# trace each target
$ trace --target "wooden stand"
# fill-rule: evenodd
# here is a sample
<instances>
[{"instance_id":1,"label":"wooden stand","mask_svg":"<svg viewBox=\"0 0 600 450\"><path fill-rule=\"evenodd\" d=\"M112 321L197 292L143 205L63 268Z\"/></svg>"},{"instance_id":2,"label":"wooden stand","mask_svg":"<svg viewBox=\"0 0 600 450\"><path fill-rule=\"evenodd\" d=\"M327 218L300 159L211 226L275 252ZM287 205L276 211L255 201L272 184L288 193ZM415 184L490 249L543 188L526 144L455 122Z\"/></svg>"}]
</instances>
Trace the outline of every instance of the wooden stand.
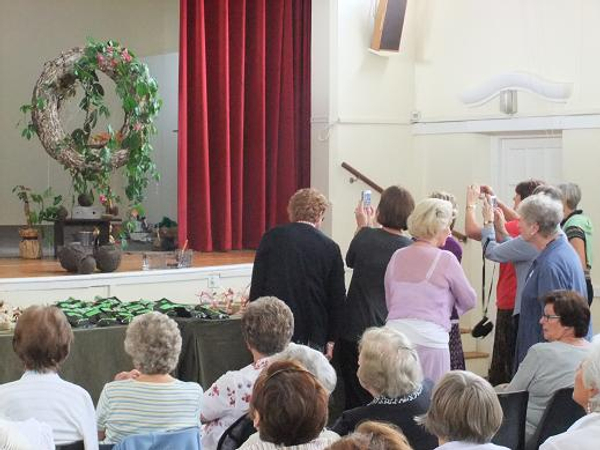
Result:
<instances>
[{"instance_id":1,"label":"wooden stand","mask_svg":"<svg viewBox=\"0 0 600 450\"><path fill-rule=\"evenodd\" d=\"M71 242L76 241L76 235L77 231L93 231L94 228L98 228L99 232L99 241L100 245L108 244L109 240L110 222L120 222L120 219L106 219L67 219L54 222L54 249L55 257L57 257L58 253L63 246Z\"/></svg>"}]
</instances>

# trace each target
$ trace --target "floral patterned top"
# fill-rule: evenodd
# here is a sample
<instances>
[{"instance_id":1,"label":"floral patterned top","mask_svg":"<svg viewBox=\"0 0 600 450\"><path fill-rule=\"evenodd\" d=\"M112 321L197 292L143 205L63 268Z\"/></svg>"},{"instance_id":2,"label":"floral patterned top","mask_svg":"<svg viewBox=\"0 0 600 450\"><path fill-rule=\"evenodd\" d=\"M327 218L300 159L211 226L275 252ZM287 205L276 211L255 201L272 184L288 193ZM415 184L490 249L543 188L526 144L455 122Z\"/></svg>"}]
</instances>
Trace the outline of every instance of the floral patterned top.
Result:
<instances>
[{"instance_id":1,"label":"floral patterned top","mask_svg":"<svg viewBox=\"0 0 600 450\"><path fill-rule=\"evenodd\" d=\"M239 418L248 412L250 400L254 384L260 373L270 362L270 358L263 358L237 371L230 371L221 376L203 395L201 419L203 424L202 435L202 450L216 450L218 442L223 432Z\"/></svg>"}]
</instances>

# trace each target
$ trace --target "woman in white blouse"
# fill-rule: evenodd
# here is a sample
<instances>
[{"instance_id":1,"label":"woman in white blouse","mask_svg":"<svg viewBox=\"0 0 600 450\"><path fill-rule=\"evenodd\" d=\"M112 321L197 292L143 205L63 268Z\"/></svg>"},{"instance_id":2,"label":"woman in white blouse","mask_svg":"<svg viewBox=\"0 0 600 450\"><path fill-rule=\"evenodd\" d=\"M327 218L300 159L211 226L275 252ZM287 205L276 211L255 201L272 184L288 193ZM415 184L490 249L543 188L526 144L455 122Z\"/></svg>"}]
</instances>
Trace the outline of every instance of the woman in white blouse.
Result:
<instances>
[{"instance_id":1,"label":"woman in white blouse","mask_svg":"<svg viewBox=\"0 0 600 450\"><path fill-rule=\"evenodd\" d=\"M600 342L595 342L589 355L583 362L576 372L573 399L587 411L587 415L575 422L566 432L549 438L540 446L540 450L598 450L600 433Z\"/></svg>"}]
</instances>

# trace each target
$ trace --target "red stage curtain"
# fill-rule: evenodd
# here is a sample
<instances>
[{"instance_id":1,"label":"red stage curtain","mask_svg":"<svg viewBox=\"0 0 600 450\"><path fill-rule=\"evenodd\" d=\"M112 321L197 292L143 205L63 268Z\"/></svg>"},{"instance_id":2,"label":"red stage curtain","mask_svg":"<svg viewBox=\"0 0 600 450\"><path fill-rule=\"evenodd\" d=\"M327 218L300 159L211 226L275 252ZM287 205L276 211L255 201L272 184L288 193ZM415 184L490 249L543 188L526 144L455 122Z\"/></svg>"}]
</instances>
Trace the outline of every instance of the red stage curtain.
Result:
<instances>
[{"instance_id":1,"label":"red stage curtain","mask_svg":"<svg viewBox=\"0 0 600 450\"><path fill-rule=\"evenodd\" d=\"M191 248L204 251L256 248L264 231L273 226L287 221L286 204L293 191L310 184L310 68L311 0L180 0L180 67L178 167L178 215L180 244L188 238Z\"/></svg>"}]
</instances>

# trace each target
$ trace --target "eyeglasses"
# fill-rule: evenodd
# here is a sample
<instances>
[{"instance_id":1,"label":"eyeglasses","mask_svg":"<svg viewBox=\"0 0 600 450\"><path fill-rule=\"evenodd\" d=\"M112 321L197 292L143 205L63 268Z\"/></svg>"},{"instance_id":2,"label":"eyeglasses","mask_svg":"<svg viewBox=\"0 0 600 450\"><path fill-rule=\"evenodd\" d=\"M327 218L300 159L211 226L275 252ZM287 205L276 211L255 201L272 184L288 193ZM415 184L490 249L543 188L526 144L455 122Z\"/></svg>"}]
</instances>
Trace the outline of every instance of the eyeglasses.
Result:
<instances>
[{"instance_id":1,"label":"eyeglasses","mask_svg":"<svg viewBox=\"0 0 600 450\"><path fill-rule=\"evenodd\" d=\"M546 321L549 321L551 319L560 319L560 317L559 315L545 314L546 313L542 314L542 319Z\"/></svg>"}]
</instances>

